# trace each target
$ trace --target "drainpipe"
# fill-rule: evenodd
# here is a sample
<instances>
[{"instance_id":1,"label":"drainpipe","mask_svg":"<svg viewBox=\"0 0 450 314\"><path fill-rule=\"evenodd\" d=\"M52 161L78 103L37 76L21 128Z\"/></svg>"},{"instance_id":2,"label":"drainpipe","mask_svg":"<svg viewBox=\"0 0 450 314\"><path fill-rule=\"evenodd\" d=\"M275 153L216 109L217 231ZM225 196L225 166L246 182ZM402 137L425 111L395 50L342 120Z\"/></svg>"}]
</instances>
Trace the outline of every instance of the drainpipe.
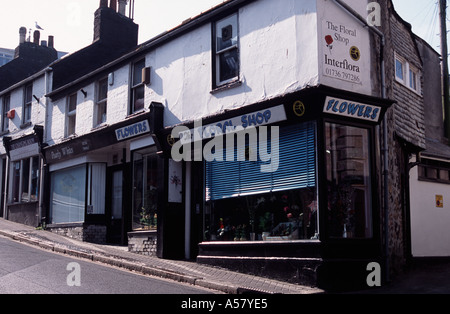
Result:
<instances>
[{"instance_id":1,"label":"drainpipe","mask_svg":"<svg viewBox=\"0 0 450 314\"><path fill-rule=\"evenodd\" d=\"M385 253L385 281L389 283L389 233L388 226L389 204L388 196L389 194L389 190L388 186L389 180L388 141L388 135L387 118L385 114L383 121L383 145L382 149L383 155L383 171L384 199L383 197L384 205L383 213L384 223ZM386 87L385 62L384 53L385 45L386 43L384 33L375 27L368 24L367 20L360 15L347 4L340 0L334 0L335 3L359 21L366 27L380 38L380 55L381 67L380 71L381 79L381 90L382 98L386 99L387 94Z\"/></svg>"},{"instance_id":2,"label":"drainpipe","mask_svg":"<svg viewBox=\"0 0 450 314\"><path fill-rule=\"evenodd\" d=\"M45 158L41 148L41 157L40 172L40 176L39 181L40 179L39 202L39 222L42 223L45 217L43 214L44 211L43 196L46 190L44 179L46 163L45 165ZM45 69L45 81L44 85L45 91L44 97L45 95L44 107L45 105L44 128L43 133L42 144L47 143L47 132L48 112L49 98L47 95L50 91L50 73L52 70L51 66Z\"/></svg>"}]
</instances>

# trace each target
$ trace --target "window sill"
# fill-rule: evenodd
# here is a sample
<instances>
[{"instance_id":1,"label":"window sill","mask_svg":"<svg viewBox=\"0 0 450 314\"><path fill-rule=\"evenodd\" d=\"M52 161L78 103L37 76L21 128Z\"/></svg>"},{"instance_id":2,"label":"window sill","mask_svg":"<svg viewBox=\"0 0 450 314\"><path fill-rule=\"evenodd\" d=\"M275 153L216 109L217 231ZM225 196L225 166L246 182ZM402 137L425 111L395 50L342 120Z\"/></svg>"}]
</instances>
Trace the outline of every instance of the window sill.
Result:
<instances>
[{"instance_id":1,"label":"window sill","mask_svg":"<svg viewBox=\"0 0 450 314\"><path fill-rule=\"evenodd\" d=\"M238 87L242 85L242 81L238 80L237 80L216 87L209 93L214 94L215 94L223 91Z\"/></svg>"},{"instance_id":2,"label":"window sill","mask_svg":"<svg viewBox=\"0 0 450 314\"><path fill-rule=\"evenodd\" d=\"M24 123L20 125L20 129L24 129L30 127L32 125L31 121Z\"/></svg>"}]
</instances>

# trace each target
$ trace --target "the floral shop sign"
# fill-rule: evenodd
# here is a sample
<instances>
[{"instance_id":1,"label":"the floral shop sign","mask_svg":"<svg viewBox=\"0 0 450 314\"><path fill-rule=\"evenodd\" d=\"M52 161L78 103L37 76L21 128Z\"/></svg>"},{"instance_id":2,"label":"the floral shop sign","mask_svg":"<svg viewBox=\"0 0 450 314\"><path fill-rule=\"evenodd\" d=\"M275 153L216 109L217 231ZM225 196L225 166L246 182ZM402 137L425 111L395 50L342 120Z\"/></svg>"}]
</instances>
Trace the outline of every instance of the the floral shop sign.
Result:
<instances>
[{"instance_id":1,"label":"the floral shop sign","mask_svg":"<svg viewBox=\"0 0 450 314\"><path fill-rule=\"evenodd\" d=\"M329 77L343 81L361 85L364 84L364 78L368 70L366 65L369 59L368 53L363 49L362 30L355 25L332 20L333 19L326 19L322 21L322 30L323 38L320 39L323 46L322 66L323 70L323 75Z\"/></svg>"}]
</instances>

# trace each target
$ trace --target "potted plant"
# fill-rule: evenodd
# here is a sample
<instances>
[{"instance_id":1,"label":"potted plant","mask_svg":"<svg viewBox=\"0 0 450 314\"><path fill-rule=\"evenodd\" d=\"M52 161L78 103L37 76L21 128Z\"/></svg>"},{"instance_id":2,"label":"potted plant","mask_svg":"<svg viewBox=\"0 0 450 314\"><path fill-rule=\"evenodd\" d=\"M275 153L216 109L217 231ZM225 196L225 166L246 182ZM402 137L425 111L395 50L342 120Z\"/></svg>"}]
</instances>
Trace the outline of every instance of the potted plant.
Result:
<instances>
[{"instance_id":1,"label":"potted plant","mask_svg":"<svg viewBox=\"0 0 450 314\"><path fill-rule=\"evenodd\" d=\"M262 232L262 239L265 240L266 240L267 237L270 236L270 231L272 224L272 216L270 212L266 212L261 216L259 218L259 227Z\"/></svg>"}]
</instances>

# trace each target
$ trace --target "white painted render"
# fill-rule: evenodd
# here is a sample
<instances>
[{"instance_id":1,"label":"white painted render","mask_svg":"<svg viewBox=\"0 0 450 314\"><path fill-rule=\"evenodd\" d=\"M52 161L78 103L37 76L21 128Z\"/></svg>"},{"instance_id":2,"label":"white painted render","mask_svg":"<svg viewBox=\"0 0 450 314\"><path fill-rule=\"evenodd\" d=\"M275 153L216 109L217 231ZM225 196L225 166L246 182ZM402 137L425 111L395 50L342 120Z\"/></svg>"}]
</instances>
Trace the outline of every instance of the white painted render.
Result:
<instances>
[{"instance_id":1,"label":"white painted render","mask_svg":"<svg viewBox=\"0 0 450 314\"><path fill-rule=\"evenodd\" d=\"M361 51L369 52L368 32L362 25L336 5L333 0L285 0L281 1L267 0L258 0L238 9L240 70L239 85L219 91L212 91L212 23L200 26L151 50L145 55L146 66L151 67L151 83L145 87L145 103L146 109L153 102L161 102L165 107L164 126L170 126L202 118L288 94L310 86L321 84L352 91L372 94L369 65L364 64L363 85L350 84L334 79L327 78L322 75L322 20L331 16L358 30L362 42ZM106 125L112 125L127 118L129 107L129 97L130 63L114 71L114 84L108 87L108 104ZM81 92L77 92L78 98L76 134L80 136L92 132L94 127L96 87L94 82L82 88L87 92L86 98ZM66 97L53 102L49 109L48 129L50 146L65 141L64 130L66 119ZM367 5L360 5L366 1L346 0L359 11L364 11ZM370 52L364 58L364 62L370 63Z\"/></svg>"},{"instance_id":2,"label":"white painted render","mask_svg":"<svg viewBox=\"0 0 450 314\"><path fill-rule=\"evenodd\" d=\"M418 168L416 167L411 170L410 177L410 196L412 253L413 257L443 257L450 256L450 229L448 223L450 220L450 192L449 185L437 183L421 181L418 180ZM443 195L443 208L436 207L436 195Z\"/></svg>"},{"instance_id":3,"label":"white painted render","mask_svg":"<svg viewBox=\"0 0 450 314\"><path fill-rule=\"evenodd\" d=\"M29 134L33 133L33 129L34 125L40 125L44 126L45 121L45 105L46 99L45 94L45 76L44 74L25 84L19 86L9 92L10 96L10 111L15 110L15 119L8 119L9 132L3 136L9 136L14 140ZM25 85L32 84L32 94L38 98L39 102L32 96L32 101L31 124L24 127L23 122L23 113L24 97ZM0 144L0 155L6 154L4 146ZM0 99L0 108L3 108L4 94Z\"/></svg>"}]
</instances>

